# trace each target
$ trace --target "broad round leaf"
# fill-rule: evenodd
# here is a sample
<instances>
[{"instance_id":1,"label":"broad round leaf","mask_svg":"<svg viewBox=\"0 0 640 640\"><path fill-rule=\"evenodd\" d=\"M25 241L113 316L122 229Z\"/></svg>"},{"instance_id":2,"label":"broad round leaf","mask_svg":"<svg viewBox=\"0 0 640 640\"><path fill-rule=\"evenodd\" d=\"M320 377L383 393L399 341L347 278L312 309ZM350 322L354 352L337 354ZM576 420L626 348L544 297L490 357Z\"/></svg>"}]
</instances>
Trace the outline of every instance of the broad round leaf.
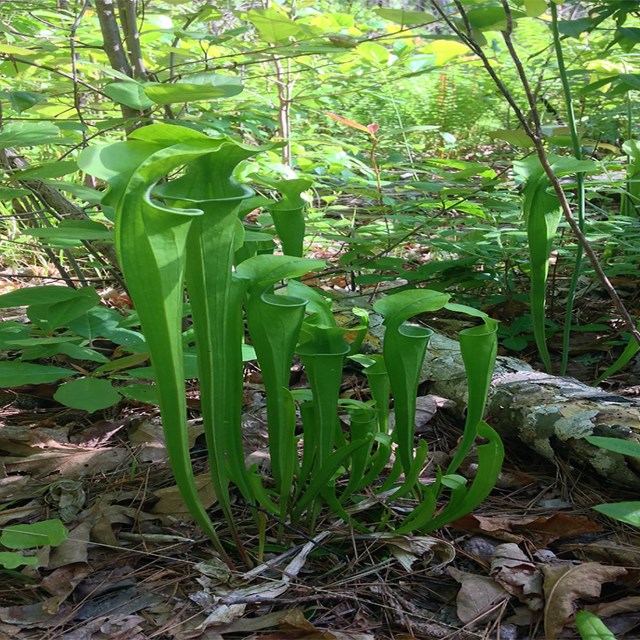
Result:
<instances>
[{"instance_id":1,"label":"broad round leaf","mask_svg":"<svg viewBox=\"0 0 640 640\"><path fill-rule=\"evenodd\" d=\"M109 407L115 404L121 399L120 395L108 380L89 378L81 378L66 383L61 386L54 395L54 399L62 404L69 407L88 411L90 413Z\"/></svg>"},{"instance_id":2,"label":"broad round leaf","mask_svg":"<svg viewBox=\"0 0 640 640\"><path fill-rule=\"evenodd\" d=\"M103 92L117 103L122 104L136 110L144 110L149 108L155 104L145 93L145 89L143 85L133 81L127 81L123 82L114 82L104 87Z\"/></svg>"},{"instance_id":3,"label":"broad round leaf","mask_svg":"<svg viewBox=\"0 0 640 640\"><path fill-rule=\"evenodd\" d=\"M144 384L134 384L121 388L120 392L125 398L148 404L157 405L159 404L159 394L156 386Z\"/></svg>"}]
</instances>

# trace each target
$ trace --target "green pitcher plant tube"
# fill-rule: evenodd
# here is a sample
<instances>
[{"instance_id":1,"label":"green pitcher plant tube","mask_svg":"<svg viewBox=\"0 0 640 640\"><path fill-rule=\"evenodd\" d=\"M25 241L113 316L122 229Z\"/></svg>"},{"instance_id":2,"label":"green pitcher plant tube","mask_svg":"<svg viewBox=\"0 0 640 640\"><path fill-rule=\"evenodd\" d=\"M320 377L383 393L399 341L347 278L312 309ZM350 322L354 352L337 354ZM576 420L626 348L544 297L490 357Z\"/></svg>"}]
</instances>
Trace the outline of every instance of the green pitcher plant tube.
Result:
<instances>
[{"instance_id":1,"label":"green pitcher plant tube","mask_svg":"<svg viewBox=\"0 0 640 640\"><path fill-rule=\"evenodd\" d=\"M424 327L407 323L410 318L420 314L441 309L450 300L447 294L429 290L408 290L387 296L374 304L374 309L383 316L386 329L383 348L384 361L390 381L392 395L394 400L395 422L393 437L398 446L398 456L405 474L409 474L412 467L413 456L417 389L428 343L433 331Z\"/></svg>"},{"instance_id":2,"label":"green pitcher plant tube","mask_svg":"<svg viewBox=\"0 0 640 640\"><path fill-rule=\"evenodd\" d=\"M546 285L549 268L549 261L555 235L562 217L562 213L558 197L551 189L550 182L538 158L532 156L525 160L514 162L514 170L524 181L523 213L525 221L530 257L530 280L531 284L530 299L532 321L535 341L538 351L547 371L552 371L551 360L547 344L545 327ZM553 155L549 154L548 159L554 172L558 177L569 174L591 172L597 170L595 164L591 161Z\"/></svg>"},{"instance_id":3,"label":"green pitcher plant tube","mask_svg":"<svg viewBox=\"0 0 640 640\"><path fill-rule=\"evenodd\" d=\"M185 127L158 124L136 130L129 141L90 148L81 154L79 164L83 170L109 182L110 188L103 203L115 211L116 248L125 279L139 316L155 372L168 454L178 487L194 519L210 537L220 552L227 557L196 491L188 448L181 326L185 274L187 278L193 314L202 386L203 410L212 481L219 502L233 530L228 494L228 483L231 476L248 499L252 500L252 491L245 474L239 420L242 380L240 303L243 295L242 285L232 281L231 259L241 240L237 236L239 224L234 208L251 193L233 180L232 173L237 163L261 150L224 139L213 139ZM184 177L156 188L158 182L183 165L187 167ZM160 202L157 198L165 198L172 206ZM216 387L220 381L224 392Z\"/></svg>"},{"instance_id":4,"label":"green pitcher plant tube","mask_svg":"<svg viewBox=\"0 0 640 640\"><path fill-rule=\"evenodd\" d=\"M383 355L373 354L371 355L354 355L349 357L354 361L357 362L363 366L363 372L367 379L372 399L374 400L377 411L378 430L382 433L388 433L389 427L390 387L389 377L386 368Z\"/></svg>"},{"instance_id":5,"label":"green pitcher plant tube","mask_svg":"<svg viewBox=\"0 0 640 640\"><path fill-rule=\"evenodd\" d=\"M531 285L530 296L531 314L535 341L542 361L548 372L552 370L551 360L547 345L545 328L546 286L550 256L556 231L562 216L559 200L555 193L550 192L550 182L537 158L532 157L514 163L514 170L525 179L523 207L523 213L526 227L530 258L530 281Z\"/></svg>"},{"instance_id":6,"label":"green pitcher plant tube","mask_svg":"<svg viewBox=\"0 0 640 640\"><path fill-rule=\"evenodd\" d=\"M271 203L268 207L282 246L282 252L286 255L302 257L305 232L305 217L304 213L307 203L300 195L313 185L310 181L305 179L273 180L259 176L255 176L256 180L274 188L280 193L281 197L279 201Z\"/></svg>"},{"instance_id":7,"label":"green pitcher plant tube","mask_svg":"<svg viewBox=\"0 0 640 640\"><path fill-rule=\"evenodd\" d=\"M303 362L310 384L313 396L313 418L315 431L313 448L310 454L313 468L321 468L339 440L338 434L339 426L337 410L344 360L350 348L348 343L344 340L344 330L338 328L306 325L306 339L297 347L296 352ZM311 443L305 442L305 450Z\"/></svg>"},{"instance_id":8,"label":"green pitcher plant tube","mask_svg":"<svg viewBox=\"0 0 640 640\"><path fill-rule=\"evenodd\" d=\"M477 435L477 429L483 417L488 393L493 373L497 351L497 322L479 311L478 316L483 319L483 325L462 330L459 335L461 354L467 379L468 392L467 411L463 436L456 453L447 470L448 475L454 473L458 468L472 447ZM446 308L462 310L462 305L449 304Z\"/></svg>"},{"instance_id":9,"label":"green pitcher plant tube","mask_svg":"<svg viewBox=\"0 0 640 640\"><path fill-rule=\"evenodd\" d=\"M257 150L225 140L216 152L208 154L189 163L183 176L162 185L155 193L181 206L196 205L204 212L192 226L187 241L186 283L191 307L196 340L203 420L212 476L219 501L231 523L230 500L228 490L229 479L236 484L247 501L252 502L254 498L244 462L241 425L242 383L242 307L245 284L234 277L232 268L235 250L242 244L241 229L236 210L241 202L252 195L252 191L234 181L232 174L238 163L254 155Z\"/></svg>"},{"instance_id":10,"label":"green pitcher plant tube","mask_svg":"<svg viewBox=\"0 0 640 640\"><path fill-rule=\"evenodd\" d=\"M354 451L351 457L348 482L340 497L341 502L352 494L359 485L372 461L371 454L374 442L374 438L378 429L378 423L375 409L358 402L358 406L352 407L350 411L350 442L366 440L369 445L361 447Z\"/></svg>"},{"instance_id":11,"label":"green pitcher plant tube","mask_svg":"<svg viewBox=\"0 0 640 640\"><path fill-rule=\"evenodd\" d=\"M281 518L285 518L293 484L293 478L297 460L297 451L295 435L295 411L291 411L292 401L288 390L291 364L305 313L306 300L291 295L277 295L272 292L275 283L286 278L294 278L313 270L324 268L324 261L274 255L263 255L253 257L238 265L236 273L248 282L247 320L253 346L259 361L266 395L269 441L272 473L280 499Z\"/></svg>"}]
</instances>

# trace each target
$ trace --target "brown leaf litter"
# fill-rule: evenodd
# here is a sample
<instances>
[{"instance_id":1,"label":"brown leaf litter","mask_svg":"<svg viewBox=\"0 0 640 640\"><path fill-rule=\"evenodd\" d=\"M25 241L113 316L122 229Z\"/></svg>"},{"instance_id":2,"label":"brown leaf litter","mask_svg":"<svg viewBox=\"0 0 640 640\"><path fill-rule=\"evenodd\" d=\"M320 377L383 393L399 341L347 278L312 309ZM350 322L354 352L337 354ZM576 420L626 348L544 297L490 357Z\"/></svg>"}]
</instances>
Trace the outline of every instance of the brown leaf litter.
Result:
<instances>
[{"instance_id":1,"label":"brown leaf litter","mask_svg":"<svg viewBox=\"0 0 640 640\"><path fill-rule=\"evenodd\" d=\"M610 628L636 634L639 623L638 542L631 528L614 525L586 507L615 498L594 487L577 491L568 474L531 465L505 466L502 485L480 509L433 535L398 536L390 532L361 534L328 517L320 521L315 533L285 527L285 538L279 541L280 523L268 517L265 554L253 569L228 570L190 522L171 480L161 429L155 415L114 416L89 425L81 412L53 409L17 413L9 408L1 417L0 525L59 517L66 521L70 536L60 547L37 550L38 564L5 575L0 590L0 640L188 640L285 639L328 640L424 639L469 640L550 640L577 637L573 623L577 610L588 609L603 617ZM444 465L460 431L430 398L424 399L421 432ZM190 436L202 498L220 523L207 473L199 421L192 421ZM250 554L257 548L256 529L250 514L238 500L236 507ZM265 459L259 407L250 422L255 459ZM362 522L380 502L366 499L358 516ZM225 540L225 525L219 524L219 535Z\"/></svg>"}]
</instances>

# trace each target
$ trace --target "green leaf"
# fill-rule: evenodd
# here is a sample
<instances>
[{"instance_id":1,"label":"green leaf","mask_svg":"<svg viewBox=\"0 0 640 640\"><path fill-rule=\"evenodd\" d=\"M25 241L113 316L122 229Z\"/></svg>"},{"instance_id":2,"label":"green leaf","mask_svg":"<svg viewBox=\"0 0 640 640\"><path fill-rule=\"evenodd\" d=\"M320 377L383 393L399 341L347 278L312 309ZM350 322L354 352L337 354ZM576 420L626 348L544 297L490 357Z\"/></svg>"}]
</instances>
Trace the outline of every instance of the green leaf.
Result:
<instances>
[{"instance_id":1,"label":"green leaf","mask_svg":"<svg viewBox=\"0 0 640 640\"><path fill-rule=\"evenodd\" d=\"M392 324L399 325L414 316L430 311L434 311L443 308L450 298L449 294L430 290L422 290L414 289L392 294L379 300L374 305L374 310L385 317L385 324Z\"/></svg>"},{"instance_id":2,"label":"green leaf","mask_svg":"<svg viewBox=\"0 0 640 640\"><path fill-rule=\"evenodd\" d=\"M616 31L615 40L619 45L623 51L627 53L631 52L634 47L640 42L640 28L636 27L619 27Z\"/></svg>"},{"instance_id":3,"label":"green leaf","mask_svg":"<svg viewBox=\"0 0 640 640\"><path fill-rule=\"evenodd\" d=\"M90 220L64 220L56 227L47 227L23 230L22 234L26 236L36 237L48 240L60 240L75 241L79 242L85 240L109 240L113 239L113 232L103 224Z\"/></svg>"},{"instance_id":4,"label":"green leaf","mask_svg":"<svg viewBox=\"0 0 640 640\"><path fill-rule=\"evenodd\" d=\"M633 441L620 439L618 438L594 436L587 436L585 439L591 444L600 448L613 452L628 456L640 458L640 443Z\"/></svg>"},{"instance_id":5,"label":"green leaf","mask_svg":"<svg viewBox=\"0 0 640 640\"><path fill-rule=\"evenodd\" d=\"M39 559L35 556L29 556L27 557L17 553L11 552L0 552L0 565L6 569L14 569L20 566L26 566L24 565L34 566L39 563Z\"/></svg>"},{"instance_id":6,"label":"green leaf","mask_svg":"<svg viewBox=\"0 0 640 640\"><path fill-rule=\"evenodd\" d=\"M58 546L68 538L68 531L59 519L51 519L30 524L11 525L4 528L0 537L0 544L10 549L27 549L45 546Z\"/></svg>"},{"instance_id":7,"label":"green leaf","mask_svg":"<svg viewBox=\"0 0 640 640\"><path fill-rule=\"evenodd\" d=\"M417 11L409 11L401 9L396 9L378 8L374 12L382 18L389 21L402 26L408 26L428 24L434 21L434 17L429 13Z\"/></svg>"},{"instance_id":8,"label":"green leaf","mask_svg":"<svg viewBox=\"0 0 640 640\"><path fill-rule=\"evenodd\" d=\"M56 353L65 355L74 360L102 363L108 362L108 358L99 352L93 349L75 344L69 343L63 343L56 346Z\"/></svg>"},{"instance_id":9,"label":"green leaf","mask_svg":"<svg viewBox=\"0 0 640 640\"><path fill-rule=\"evenodd\" d=\"M80 378L65 383L61 385L54 395L54 399L58 402L70 408L85 410L92 413L98 410L107 408L119 402L121 398L119 394L108 380L92 378Z\"/></svg>"},{"instance_id":10,"label":"green leaf","mask_svg":"<svg viewBox=\"0 0 640 640\"><path fill-rule=\"evenodd\" d=\"M601 383L602 381L616 373L628 364L640 350L640 346L634 337L631 336L624 350L612 365L607 368L598 378L595 383L596 385ZM640 324L636 325L640 328Z\"/></svg>"},{"instance_id":11,"label":"green leaf","mask_svg":"<svg viewBox=\"0 0 640 640\"><path fill-rule=\"evenodd\" d=\"M632 525L636 527L640 527L640 502L634 501L630 502L609 503L592 507L597 511L611 518L624 523Z\"/></svg>"},{"instance_id":12,"label":"green leaf","mask_svg":"<svg viewBox=\"0 0 640 640\"><path fill-rule=\"evenodd\" d=\"M119 390L121 395L128 399L147 404L155 405L159 405L159 397L157 389L155 386L144 384L134 384L119 388Z\"/></svg>"},{"instance_id":13,"label":"green leaf","mask_svg":"<svg viewBox=\"0 0 640 640\"><path fill-rule=\"evenodd\" d=\"M41 384L54 382L62 378L68 377L76 375L76 371L59 367L33 364L26 363L13 360L15 361L0 361L0 388L12 388L32 384Z\"/></svg>"},{"instance_id":14,"label":"green leaf","mask_svg":"<svg viewBox=\"0 0 640 640\"><path fill-rule=\"evenodd\" d=\"M0 296L0 308L7 308L25 306L33 304L52 304L63 301L72 299L77 296L77 290L64 286L59 286L45 285L47 286L29 287L21 288Z\"/></svg>"},{"instance_id":15,"label":"green leaf","mask_svg":"<svg viewBox=\"0 0 640 640\"><path fill-rule=\"evenodd\" d=\"M149 354L145 352L136 353L109 361L97 368L94 372L97 375L102 375L104 374L118 372L135 367L140 364L147 361L149 358Z\"/></svg>"},{"instance_id":16,"label":"green leaf","mask_svg":"<svg viewBox=\"0 0 640 640\"><path fill-rule=\"evenodd\" d=\"M546 0L524 0L525 11L527 16L532 17L536 17L546 12L547 7Z\"/></svg>"},{"instance_id":17,"label":"green leaf","mask_svg":"<svg viewBox=\"0 0 640 640\"><path fill-rule=\"evenodd\" d=\"M223 76L208 72L203 72L189 77L189 82L147 84L144 88L146 96L156 104L165 105L176 103L192 102L232 97L242 92L243 86L240 77Z\"/></svg>"},{"instance_id":18,"label":"green leaf","mask_svg":"<svg viewBox=\"0 0 640 640\"><path fill-rule=\"evenodd\" d=\"M33 121L35 122L11 122L3 126L2 131L0 131L0 149L14 147L35 146L59 141L60 128L50 123Z\"/></svg>"},{"instance_id":19,"label":"green leaf","mask_svg":"<svg viewBox=\"0 0 640 640\"><path fill-rule=\"evenodd\" d=\"M58 180L42 180L46 184L52 186L59 190L70 194L79 199L91 204L99 204L104 196L103 192L90 188L80 184L76 184Z\"/></svg>"},{"instance_id":20,"label":"green leaf","mask_svg":"<svg viewBox=\"0 0 640 640\"><path fill-rule=\"evenodd\" d=\"M119 104L123 104L135 110L143 111L155 105L155 102L146 95L144 85L135 81L127 81L123 82L117 81L104 86L103 91L106 95Z\"/></svg>"},{"instance_id":21,"label":"green leaf","mask_svg":"<svg viewBox=\"0 0 640 640\"><path fill-rule=\"evenodd\" d=\"M244 17L257 29L261 37L265 42L273 44L288 44L291 38L297 36L302 32L301 27L292 20L283 9L276 5L272 5L269 9L253 9L247 12Z\"/></svg>"},{"instance_id":22,"label":"green leaf","mask_svg":"<svg viewBox=\"0 0 640 640\"><path fill-rule=\"evenodd\" d=\"M88 311L88 312L72 321L68 324L68 328L76 334L91 340L98 338L105 338L119 345L139 345L144 344L144 339L141 333L119 326L126 319L119 313L113 309L105 307L98 307Z\"/></svg>"},{"instance_id":23,"label":"green leaf","mask_svg":"<svg viewBox=\"0 0 640 640\"><path fill-rule=\"evenodd\" d=\"M11 180L22 180L58 178L78 171L78 167L76 161L52 161L20 171L15 172L11 174Z\"/></svg>"},{"instance_id":24,"label":"green leaf","mask_svg":"<svg viewBox=\"0 0 640 640\"><path fill-rule=\"evenodd\" d=\"M25 56L30 56L35 55L39 52L33 50L15 46L10 44L6 44L2 43L4 44L0 44L0 54L10 55Z\"/></svg>"},{"instance_id":25,"label":"green leaf","mask_svg":"<svg viewBox=\"0 0 640 640\"><path fill-rule=\"evenodd\" d=\"M0 94L0 98L9 100L14 110L18 113L22 113L40 102L46 99L47 96L43 94L25 91L2 91Z\"/></svg>"},{"instance_id":26,"label":"green leaf","mask_svg":"<svg viewBox=\"0 0 640 640\"><path fill-rule=\"evenodd\" d=\"M582 33L591 31L595 27L596 23L592 18L581 18L574 20L563 20L558 23L558 29L561 34L569 37L578 38Z\"/></svg>"},{"instance_id":27,"label":"green leaf","mask_svg":"<svg viewBox=\"0 0 640 640\"><path fill-rule=\"evenodd\" d=\"M51 304L30 304L27 313L28 318L35 324L44 329L51 331L67 326L72 321L99 304L100 298L93 287L85 287L78 290L72 290L75 294L73 298L55 303Z\"/></svg>"},{"instance_id":28,"label":"green leaf","mask_svg":"<svg viewBox=\"0 0 640 640\"><path fill-rule=\"evenodd\" d=\"M580 635L582 640L616 640L616 636L609 630L601 619L593 613L586 611L581 611L576 614L576 626Z\"/></svg>"},{"instance_id":29,"label":"green leaf","mask_svg":"<svg viewBox=\"0 0 640 640\"><path fill-rule=\"evenodd\" d=\"M489 132L488 135L493 139L498 139L503 140L516 147L521 148L530 148L534 145L531 139L522 129L514 130L500 129Z\"/></svg>"},{"instance_id":30,"label":"green leaf","mask_svg":"<svg viewBox=\"0 0 640 640\"><path fill-rule=\"evenodd\" d=\"M325 260L307 259L284 255L258 255L244 261L236 267L236 271L239 277L249 280L252 287L269 287L281 280L299 277L311 271L317 271L323 269L326 265Z\"/></svg>"},{"instance_id":31,"label":"green leaf","mask_svg":"<svg viewBox=\"0 0 640 640\"><path fill-rule=\"evenodd\" d=\"M474 8L467 11L467 18L472 27L481 31L498 31L506 29L506 17L504 9L498 6L482 6L484 7Z\"/></svg>"},{"instance_id":32,"label":"green leaf","mask_svg":"<svg viewBox=\"0 0 640 640\"><path fill-rule=\"evenodd\" d=\"M354 50L361 58L363 60L372 64L377 67L381 67L386 65L389 59L389 51L383 46L377 43L371 42L363 42Z\"/></svg>"},{"instance_id":33,"label":"green leaf","mask_svg":"<svg viewBox=\"0 0 640 640\"><path fill-rule=\"evenodd\" d=\"M12 200L21 197L31 195L30 191L26 189L16 188L10 188L0 187L0 201Z\"/></svg>"}]
</instances>

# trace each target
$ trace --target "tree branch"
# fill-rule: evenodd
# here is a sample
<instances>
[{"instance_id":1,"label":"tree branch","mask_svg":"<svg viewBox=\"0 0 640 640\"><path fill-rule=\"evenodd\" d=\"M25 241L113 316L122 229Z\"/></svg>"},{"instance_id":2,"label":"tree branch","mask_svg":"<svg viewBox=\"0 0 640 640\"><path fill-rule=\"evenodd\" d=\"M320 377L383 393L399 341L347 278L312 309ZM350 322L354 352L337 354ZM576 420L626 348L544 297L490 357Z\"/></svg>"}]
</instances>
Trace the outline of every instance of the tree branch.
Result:
<instances>
[{"instance_id":1,"label":"tree branch","mask_svg":"<svg viewBox=\"0 0 640 640\"><path fill-rule=\"evenodd\" d=\"M143 61L138 30L135 0L118 0L119 15L126 44L130 64L133 77L139 79L146 80L148 75Z\"/></svg>"}]
</instances>

